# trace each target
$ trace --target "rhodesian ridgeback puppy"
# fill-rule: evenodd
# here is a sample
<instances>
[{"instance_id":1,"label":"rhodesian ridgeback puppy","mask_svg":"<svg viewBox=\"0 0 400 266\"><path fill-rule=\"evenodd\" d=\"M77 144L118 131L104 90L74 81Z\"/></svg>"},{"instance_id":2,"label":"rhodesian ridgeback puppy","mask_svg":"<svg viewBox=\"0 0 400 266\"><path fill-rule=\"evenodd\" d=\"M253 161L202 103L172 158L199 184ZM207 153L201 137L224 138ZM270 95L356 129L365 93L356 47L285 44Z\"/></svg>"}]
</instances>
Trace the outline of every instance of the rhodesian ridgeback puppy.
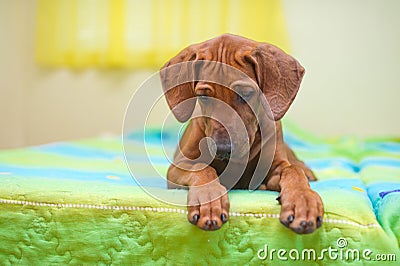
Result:
<instances>
[{"instance_id":1,"label":"rhodesian ridgeback puppy","mask_svg":"<svg viewBox=\"0 0 400 266\"><path fill-rule=\"evenodd\" d=\"M232 188L237 189L247 189L258 162L264 160L259 156L263 146L261 139L260 124L255 113L263 98L267 101L270 109L269 119L275 127L273 154L270 168L266 169L258 189L271 190L280 192L278 200L281 205L280 222L295 232L302 234L310 233L321 226L324 210L320 196L310 188L309 181L317 180L311 170L302 162L298 160L292 150L284 143L280 121L293 101L298 91L305 69L292 57L273 45L254 41L234 35L225 34L211 40L189 46L165 64L161 71L161 79L167 102L176 118L182 122L190 119L181 139L174 160L167 172L168 188L185 186L188 190L188 221L204 230L217 230L228 220L230 204L226 187L220 183L220 177L230 161L234 161L231 156L233 150L241 152L244 139L248 142L249 148L244 170ZM171 71L162 71L181 63L202 61L201 60L216 62L229 66L247 75L253 83L242 84L240 80L236 81L236 91L215 82L209 82L205 79L216 71L193 69L204 76L200 79L170 87L171 82L182 76L190 76L187 70ZM205 138L212 139L215 145L214 157L210 162L202 161L201 141ZM216 101L224 103L237 113L237 118L228 119L223 123L212 118L212 114L223 113ZM235 132L238 122L243 123L247 136L233 141L227 131ZM201 113L208 115L191 118L196 105L199 106Z\"/></svg>"}]
</instances>

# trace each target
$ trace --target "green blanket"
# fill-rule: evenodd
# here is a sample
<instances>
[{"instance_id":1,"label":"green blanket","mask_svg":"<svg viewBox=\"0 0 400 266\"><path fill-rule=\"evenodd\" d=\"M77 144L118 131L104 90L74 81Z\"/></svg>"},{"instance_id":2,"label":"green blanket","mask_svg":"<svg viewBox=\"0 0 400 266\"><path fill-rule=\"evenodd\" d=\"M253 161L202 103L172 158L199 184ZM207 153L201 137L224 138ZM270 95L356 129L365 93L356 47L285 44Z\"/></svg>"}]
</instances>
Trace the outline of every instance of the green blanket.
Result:
<instances>
[{"instance_id":1,"label":"green blanket","mask_svg":"<svg viewBox=\"0 0 400 266\"><path fill-rule=\"evenodd\" d=\"M320 181L310 184L321 195L325 208L324 225L311 235L298 235L281 225L279 221L280 206L275 199L278 193L269 191L230 191L229 196L231 203L231 218L220 230L209 232L201 230L187 222L185 208L168 204L153 198L140 187L131 176L124 162L121 138L98 138L78 141L64 142L0 152L0 265L21 264L45 265L50 264L91 264L206 265L213 264L252 265L269 264L278 265L287 263L319 265L324 264L341 265L345 263L387 265L397 265L400 260L400 142L392 139L359 140L355 138L319 139L286 122L285 127L285 139L303 161L313 169ZM185 199L187 191L181 190L167 190L164 182L160 183L144 163L142 150L138 145L138 153L134 156L135 174L141 177L147 187L172 198ZM169 164L158 141L164 137L156 129L147 134L148 153L157 170L165 175ZM172 142L163 148L172 153L177 143ZM141 136L132 134L132 143Z\"/></svg>"}]
</instances>

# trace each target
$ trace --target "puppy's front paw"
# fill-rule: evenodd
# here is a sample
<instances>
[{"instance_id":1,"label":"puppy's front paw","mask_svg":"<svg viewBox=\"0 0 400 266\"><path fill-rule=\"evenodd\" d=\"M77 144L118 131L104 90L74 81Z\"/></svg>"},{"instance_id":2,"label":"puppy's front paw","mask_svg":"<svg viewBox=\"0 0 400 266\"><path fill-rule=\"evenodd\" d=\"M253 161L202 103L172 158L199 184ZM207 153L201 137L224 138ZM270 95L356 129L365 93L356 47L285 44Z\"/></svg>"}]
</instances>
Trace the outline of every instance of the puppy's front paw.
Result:
<instances>
[{"instance_id":1,"label":"puppy's front paw","mask_svg":"<svg viewBox=\"0 0 400 266\"><path fill-rule=\"evenodd\" d=\"M322 225L322 221L324 212L322 201L319 195L314 191L309 188L299 189L281 191L280 195L277 199L282 205L281 209L280 220L282 224L283 224L295 232L301 234L306 234L311 233Z\"/></svg>"},{"instance_id":2,"label":"puppy's front paw","mask_svg":"<svg viewBox=\"0 0 400 266\"><path fill-rule=\"evenodd\" d=\"M229 206L230 206L227 192L224 186L223 186L216 180L200 186L193 186L189 188L188 197L188 221L204 230L217 230L229 219Z\"/></svg>"}]
</instances>

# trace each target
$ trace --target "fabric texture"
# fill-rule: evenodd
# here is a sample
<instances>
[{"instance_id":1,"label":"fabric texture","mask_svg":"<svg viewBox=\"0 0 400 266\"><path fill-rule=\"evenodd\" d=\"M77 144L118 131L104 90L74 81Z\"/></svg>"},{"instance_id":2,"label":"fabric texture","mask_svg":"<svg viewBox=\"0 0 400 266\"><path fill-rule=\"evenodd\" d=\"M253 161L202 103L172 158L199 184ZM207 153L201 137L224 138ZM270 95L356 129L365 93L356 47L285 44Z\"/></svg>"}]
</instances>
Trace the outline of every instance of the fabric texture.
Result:
<instances>
[{"instance_id":1,"label":"fabric texture","mask_svg":"<svg viewBox=\"0 0 400 266\"><path fill-rule=\"evenodd\" d=\"M330 247L340 250L355 249L372 251L371 258L378 254L395 254L399 261L400 223L400 142L392 139L360 140L349 137L328 140L319 139L286 122L284 134L287 142L302 160L312 168L319 180L310 184L321 196L325 207L324 225L311 235L297 235L279 223L280 206L275 199L279 193L270 191L252 191L243 190L229 191L231 218L221 229L211 232L202 231L187 221L185 208L168 204L153 198L139 187L131 176L125 164L121 137L99 138L57 143L0 152L0 264L57 264L61 263L84 264L130 264L179 265L191 263L198 265L220 264L279 265L288 262L277 259L277 255L262 260L256 255L268 245L268 253L272 249L298 250L300 259L287 259L295 265L318 264L340 265L347 263L381 265L379 261L330 259L326 253L323 260L319 260L322 250ZM147 151L158 171L165 175L169 163L159 145L161 133L155 129L146 135ZM183 190L166 190L166 184L155 183L149 171L142 163L146 155L138 152L135 161L136 172L149 179L146 185L174 197L186 198L187 192ZM301 260L302 250L315 249L316 256ZM172 142L163 148L172 153L175 148ZM340 238L348 243L343 248L338 247ZM133 134L131 138L134 143L141 136Z\"/></svg>"}]
</instances>

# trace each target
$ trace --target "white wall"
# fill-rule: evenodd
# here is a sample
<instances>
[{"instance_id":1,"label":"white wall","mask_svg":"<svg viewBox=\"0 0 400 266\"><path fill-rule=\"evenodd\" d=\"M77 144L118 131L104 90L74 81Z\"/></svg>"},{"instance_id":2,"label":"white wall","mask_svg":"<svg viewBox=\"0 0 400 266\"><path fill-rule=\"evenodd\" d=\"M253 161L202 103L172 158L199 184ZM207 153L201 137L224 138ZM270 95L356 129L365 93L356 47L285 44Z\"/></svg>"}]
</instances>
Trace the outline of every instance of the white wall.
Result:
<instances>
[{"instance_id":1,"label":"white wall","mask_svg":"<svg viewBox=\"0 0 400 266\"><path fill-rule=\"evenodd\" d=\"M284 0L288 28L292 46L292 54L306 67L306 75L299 94L287 116L314 133L330 136L341 134L351 134L361 136L384 135L400 135L399 111L400 88L398 80L400 73L400 30L400 17L397 13L400 8L400 1L393 0L379 1L368 0L336 1L308 0ZM95 136L105 132L120 134L124 112L133 90L153 71L134 72L126 70L92 70L76 72L64 69L58 70L51 70L38 67L33 61L35 8L35 1L16 0L12 1L0 0L0 122L0 148L16 147L61 140Z\"/></svg>"},{"instance_id":2,"label":"white wall","mask_svg":"<svg viewBox=\"0 0 400 266\"><path fill-rule=\"evenodd\" d=\"M121 134L124 113L132 93L153 71L147 70L133 72L129 70L98 70L72 71L65 69L47 69L38 67L34 61L35 1L16 0L12 1L0 0L0 71L1 75L0 82L0 148L16 147L43 143L60 140L90 137L105 133Z\"/></svg>"},{"instance_id":3,"label":"white wall","mask_svg":"<svg viewBox=\"0 0 400 266\"><path fill-rule=\"evenodd\" d=\"M322 0L285 0L286 18L293 50L293 55L306 67L306 74L299 94L288 114L289 117L311 131L325 135L351 134L359 136L388 135L400 135L400 29L400 1L394 0L338 0L334 1Z\"/></svg>"},{"instance_id":4,"label":"white wall","mask_svg":"<svg viewBox=\"0 0 400 266\"><path fill-rule=\"evenodd\" d=\"M14 3L10 1L1 1L0 4L0 123L0 147L9 146L19 146L24 144L24 124L22 118L22 113L23 97L22 90L26 85L26 72L24 65L27 56L27 52L24 41L27 33L26 28L22 27L19 21L23 21L26 14L22 7L21 3Z\"/></svg>"}]
</instances>

